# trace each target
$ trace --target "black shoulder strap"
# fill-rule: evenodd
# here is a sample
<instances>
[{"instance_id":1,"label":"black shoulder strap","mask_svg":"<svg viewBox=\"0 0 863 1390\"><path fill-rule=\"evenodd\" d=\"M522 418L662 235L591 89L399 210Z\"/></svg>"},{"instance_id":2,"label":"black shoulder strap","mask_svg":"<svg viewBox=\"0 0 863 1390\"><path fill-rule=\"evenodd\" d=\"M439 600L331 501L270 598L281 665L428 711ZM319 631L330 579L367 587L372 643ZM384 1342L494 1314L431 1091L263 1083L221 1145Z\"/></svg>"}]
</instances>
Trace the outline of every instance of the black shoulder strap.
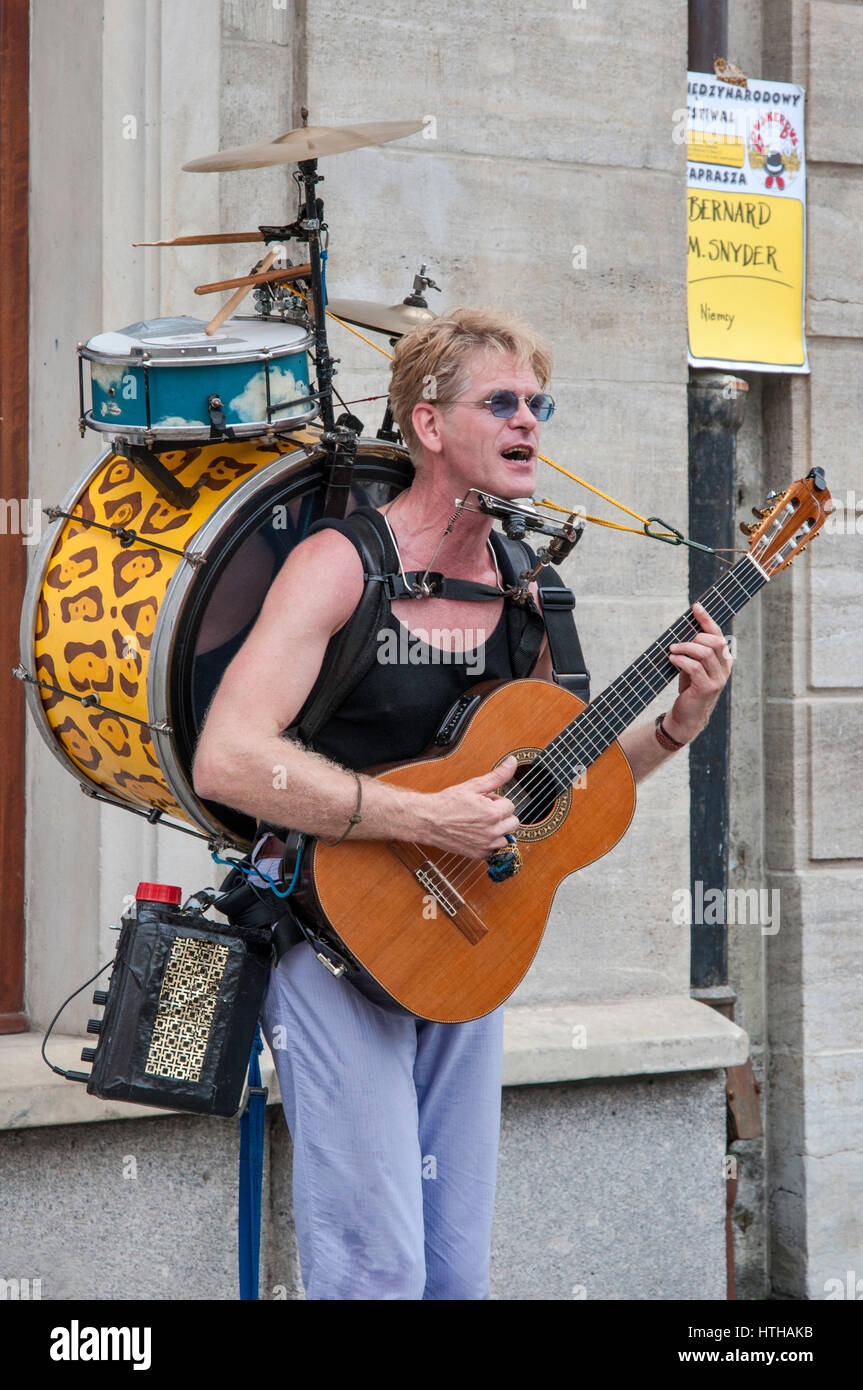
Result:
<instances>
[{"instance_id":1,"label":"black shoulder strap","mask_svg":"<svg viewBox=\"0 0 863 1390\"><path fill-rule=\"evenodd\" d=\"M519 656L531 658L527 671L533 668L543 635L547 634L555 681L587 703L590 699L589 672L586 667L573 614L576 600L572 591L561 584L558 573L550 566L544 566L536 579L542 607L542 615L539 642L534 653L535 633L534 624L526 624L520 639L513 642L512 627L510 632L514 671L518 674ZM492 542L501 565L502 577L506 584L517 584L525 569L532 570L536 564L536 555L525 542L511 539L499 532L491 531Z\"/></svg>"},{"instance_id":2,"label":"black shoulder strap","mask_svg":"<svg viewBox=\"0 0 863 1390\"><path fill-rule=\"evenodd\" d=\"M537 580L555 680L561 685L586 703L590 701L590 678L585 662L573 614L576 600L573 592L560 583L559 575L549 566L545 566L540 572Z\"/></svg>"},{"instance_id":3,"label":"black shoulder strap","mask_svg":"<svg viewBox=\"0 0 863 1390\"><path fill-rule=\"evenodd\" d=\"M345 520L324 518L309 527L309 535L323 529L336 529L353 543L359 554L364 566L364 589L356 609L345 624L331 639L326 650L318 677L289 733L308 746L333 713L359 683L374 662L376 651L373 638L385 618L387 598L382 584L369 581L398 568L398 561L388 530L379 512L372 508L358 508Z\"/></svg>"},{"instance_id":4,"label":"black shoulder strap","mask_svg":"<svg viewBox=\"0 0 863 1390\"><path fill-rule=\"evenodd\" d=\"M542 618L531 595L523 602L510 601L507 606L507 632L512 670L515 678L527 677L532 672L540 652L545 634ZM509 539L502 532L491 530L490 539L499 565L503 587L518 588L523 576L535 567L536 557L530 547L522 541Z\"/></svg>"},{"instance_id":5,"label":"black shoulder strap","mask_svg":"<svg viewBox=\"0 0 863 1390\"><path fill-rule=\"evenodd\" d=\"M345 624L329 641L317 679L294 722L283 733L313 749L315 735L360 681L375 659L374 635L384 620L386 600L382 585L368 580L392 569L397 560L388 531L375 508L357 508L347 520L324 518L310 526L307 535L322 529L336 529L353 543L363 563L365 580L361 597L352 615ZM287 831L273 822L259 819L256 824L255 841L265 832L274 831L284 835Z\"/></svg>"}]
</instances>

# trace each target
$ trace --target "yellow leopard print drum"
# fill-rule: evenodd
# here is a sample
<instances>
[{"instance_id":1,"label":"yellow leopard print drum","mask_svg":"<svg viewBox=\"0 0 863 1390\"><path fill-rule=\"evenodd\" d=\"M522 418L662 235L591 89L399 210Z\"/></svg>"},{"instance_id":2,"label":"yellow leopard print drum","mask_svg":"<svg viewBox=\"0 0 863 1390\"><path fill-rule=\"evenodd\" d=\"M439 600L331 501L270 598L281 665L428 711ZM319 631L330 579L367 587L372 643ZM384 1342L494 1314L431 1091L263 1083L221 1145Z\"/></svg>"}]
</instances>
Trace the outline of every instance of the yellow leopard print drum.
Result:
<instances>
[{"instance_id":1,"label":"yellow leopard print drum","mask_svg":"<svg viewBox=\"0 0 863 1390\"><path fill-rule=\"evenodd\" d=\"M159 456L165 467L196 496L184 511L165 499L127 458L110 452L100 458L57 509L34 558L22 613L20 678L25 682L29 706L50 749L88 794L221 843L248 848L254 829L253 820L232 809L199 799L191 783L192 757L204 715L226 666L246 639L279 566L324 509L324 458L318 429L308 426L270 444L254 441L182 447ZM406 487L412 473L407 453L401 446L361 439L353 473L351 505L381 505Z\"/></svg>"}]
</instances>

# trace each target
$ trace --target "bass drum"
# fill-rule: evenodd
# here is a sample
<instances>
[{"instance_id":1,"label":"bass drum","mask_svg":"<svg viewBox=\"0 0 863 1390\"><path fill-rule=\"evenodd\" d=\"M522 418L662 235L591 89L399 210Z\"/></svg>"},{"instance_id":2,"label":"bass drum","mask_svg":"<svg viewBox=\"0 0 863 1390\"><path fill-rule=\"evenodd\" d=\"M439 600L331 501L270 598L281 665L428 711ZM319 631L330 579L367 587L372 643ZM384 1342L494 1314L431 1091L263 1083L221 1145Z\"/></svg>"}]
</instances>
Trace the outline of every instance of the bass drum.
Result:
<instances>
[{"instance_id":1,"label":"bass drum","mask_svg":"<svg viewBox=\"0 0 863 1390\"><path fill-rule=\"evenodd\" d=\"M268 589L286 556L323 512L325 488L320 434L309 426L269 445L254 441L181 448L161 455L161 463L198 496L187 511L168 503L126 458L109 452L81 479L60 509L73 517L57 517L43 536L27 586L21 624L21 662L31 711L50 749L89 793L148 815L154 823L169 817L221 842L248 849L255 829L251 817L196 796L191 779L192 757L207 708L226 667L251 630ZM405 448L375 440L359 441L349 507L384 504L409 485L413 470Z\"/></svg>"}]
</instances>

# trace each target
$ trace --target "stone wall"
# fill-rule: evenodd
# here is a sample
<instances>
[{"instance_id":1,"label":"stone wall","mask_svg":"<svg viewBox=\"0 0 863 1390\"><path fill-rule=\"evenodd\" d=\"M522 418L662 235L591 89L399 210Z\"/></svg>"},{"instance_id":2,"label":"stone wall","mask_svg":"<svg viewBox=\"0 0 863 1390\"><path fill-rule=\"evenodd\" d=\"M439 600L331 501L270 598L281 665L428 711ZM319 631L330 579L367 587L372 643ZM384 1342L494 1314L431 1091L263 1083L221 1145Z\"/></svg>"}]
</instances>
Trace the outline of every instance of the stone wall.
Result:
<instances>
[{"instance_id":1,"label":"stone wall","mask_svg":"<svg viewBox=\"0 0 863 1390\"><path fill-rule=\"evenodd\" d=\"M528 317L553 343L558 411L542 442L552 458L639 511L685 522L687 474L683 148L672 139L672 114L685 101L685 4L475 6L383 3L360 13L327 0L173 0L33 0L32 491L46 505L59 500L100 451L94 435L78 440L74 347L78 340L156 313L203 313L193 285L244 271L253 258L244 248L133 251L132 241L207 230L242 230L295 215L289 168L206 175L182 174L183 162L215 149L272 137L297 124L304 103L312 125L417 117L425 129L405 142L323 159L331 295L399 301L423 260L444 291L431 304L500 303ZM647 781L631 832L611 854L560 889L540 956L511 1004L537 1067L507 1089L495 1273L497 1297L644 1297L721 1297L723 1193L711 1166L721 1153L722 1071L743 1036L716 1023L712 1058L685 1045L689 934L671 921L674 890L688 885L688 780L684 755ZM778 1295L822 1297L824 1281L863 1263L857 1218L861 1147L856 908L861 844L855 766L863 668L853 633L862 581L855 538L832 535L740 617L733 708L732 886L780 887L783 923L776 938L740 931L728 943L738 1021L752 1034L757 1074L769 1079L769 1173L763 1178L759 1141L739 1150L746 1178L748 1236L737 1240L744 1295L761 1297L771 1283ZM806 85L809 155L809 333L812 379L753 379L740 446L741 505L823 461L835 493L854 488L861 316L856 252L860 7L821 0L763 0L760 11L734 0L731 53L754 73ZM219 875L202 846L86 800L31 727L28 731L28 1009L36 1031L72 986L111 957L121 899L143 877L199 887ZM566 568L596 693L686 606L686 553L592 527ZM638 1040L658 1007L676 1021L673 1068L653 1085L638 1076L633 1040L623 1081L609 1081L606 1044L567 1069L546 1043L548 1010L607 1007L626 1008L626 1036ZM166 1176L173 1152L199 1155L211 1122L158 1118L76 1126L88 1154L122 1154L125 1130ZM346 401L386 391L387 363L381 354L334 325L339 390ZM683 1183L681 1202L639 1246L626 1270L596 1232L619 1229L627 1187L646 1222L669 1183ZM281 1176L272 1186L270 1274L297 1296L286 1192L287 1142L271 1114ZM44 1192L65 1133L59 1101L54 1124L5 1139L26 1144ZM539 493L627 521L558 473L547 469ZM543 1189L544 1140L554 1140L560 1176L540 1216L523 1195ZM201 1287L231 1297L227 1258L221 1246ZM674 1244L689 1221L692 1255L672 1274ZM78 1000L63 1021L65 1033L83 1032L89 1006ZM61 261L67 269L61 292L39 269ZM381 403L356 407L373 435ZM227 1185L231 1141L214 1139ZM66 1234L76 1232L69 1201L58 1212ZM689 1124L687 1156L668 1137ZM187 1202L185 1182L173 1177L171 1201ZM566 1234L557 1233L552 1213L566 1208ZM620 1187L602 1195L610 1166Z\"/></svg>"}]
</instances>

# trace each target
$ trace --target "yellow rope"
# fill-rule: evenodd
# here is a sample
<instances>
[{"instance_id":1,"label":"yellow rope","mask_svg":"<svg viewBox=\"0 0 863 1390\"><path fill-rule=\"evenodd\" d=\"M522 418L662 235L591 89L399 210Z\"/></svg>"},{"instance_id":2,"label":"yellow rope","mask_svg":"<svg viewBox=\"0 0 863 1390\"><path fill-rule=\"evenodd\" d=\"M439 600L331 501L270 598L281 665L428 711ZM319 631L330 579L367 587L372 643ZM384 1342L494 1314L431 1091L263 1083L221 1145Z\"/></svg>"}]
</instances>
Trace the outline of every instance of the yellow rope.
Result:
<instances>
[{"instance_id":1,"label":"yellow rope","mask_svg":"<svg viewBox=\"0 0 863 1390\"><path fill-rule=\"evenodd\" d=\"M546 456L539 453L538 457L545 463L621 510L641 521L646 526L649 519L642 516L555 462ZM648 535L643 528L633 528L609 520L583 514L585 520L601 526L643 536ZM555 510L572 512L572 508L563 507L543 498L539 504L549 506ZM659 536L670 536L669 531L651 533L652 538Z\"/></svg>"},{"instance_id":2,"label":"yellow rope","mask_svg":"<svg viewBox=\"0 0 863 1390\"><path fill-rule=\"evenodd\" d=\"M355 329L343 320L339 318L328 310L324 310L328 316L352 333L384 355L392 361L392 354L388 352L377 344Z\"/></svg>"},{"instance_id":3,"label":"yellow rope","mask_svg":"<svg viewBox=\"0 0 863 1390\"><path fill-rule=\"evenodd\" d=\"M564 468L542 454L538 454L541 460L595 494L601 497L612 505L620 509L644 523L648 522L646 518L590 484L577 475ZM635 528L621 528L631 530Z\"/></svg>"},{"instance_id":4,"label":"yellow rope","mask_svg":"<svg viewBox=\"0 0 863 1390\"><path fill-rule=\"evenodd\" d=\"M640 535L644 534L642 529L629 527L615 522L588 514L580 512L582 519L598 525L621 530ZM549 508L559 512L569 514L573 513L573 508L560 505L548 499L534 499L536 505Z\"/></svg>"}]
</instances>

